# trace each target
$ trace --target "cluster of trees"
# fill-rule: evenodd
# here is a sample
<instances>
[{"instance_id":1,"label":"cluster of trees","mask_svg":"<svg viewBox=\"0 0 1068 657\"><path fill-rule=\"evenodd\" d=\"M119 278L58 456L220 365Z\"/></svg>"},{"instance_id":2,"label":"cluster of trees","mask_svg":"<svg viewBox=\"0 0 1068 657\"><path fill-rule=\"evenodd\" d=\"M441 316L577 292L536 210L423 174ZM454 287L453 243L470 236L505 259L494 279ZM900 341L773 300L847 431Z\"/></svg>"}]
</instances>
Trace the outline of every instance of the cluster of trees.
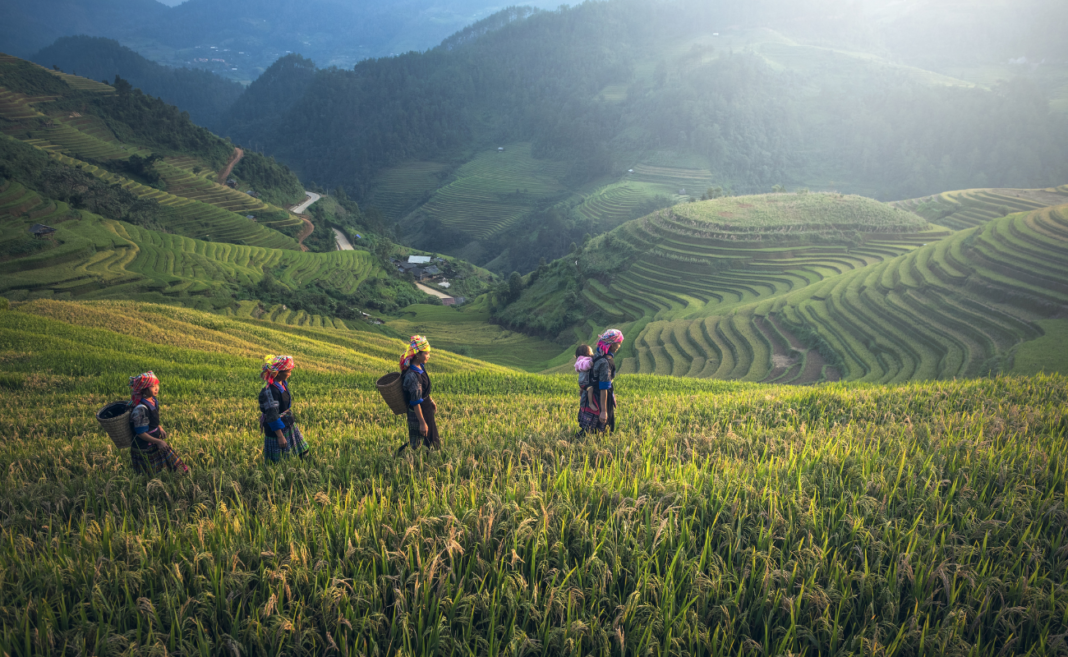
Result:
<instances>
[{"instance_id":1,"label":"cluster of trees","mask_svg":"<svg viewBox=\"0 0 1068 657\"><path fill-rule=\"evenodd\" d=\"M280 164L273 158L254 151L245 151L244 155L234 168L233 174L246 183L250 184L262 200L283 208L301 201L304 197L304 187L300 181L287 166Z\"/></svg>"},{"instance_id":2,"label":"cluster of trees","mask_svg":"<svg viewBox=\"0 0 1068 657\"><path fill-rule=\"evenodd\" d=\"M263 144L259 141L279 128L291 107L304 96L316 75L315 63L295 53L280 58L246 88L242 95L228 109L222 118L219 132L230 138L236 143L262 149Z\"/></svg>"},{"instance_id":3,"label":"cluster of trees","mask_svg":"<svg viewBox=\"0 0 1068 657\"><path fill-rule=\"evenodd\" d=\"M220 128L223 115L240 97L244 89L239 83L221 77L209 71L195 68L172 68L155 63L110 38L80 36L62 37L30 58L41 65L92 79L108 81L120 76L145 93L157 97L188 112L192 120L199 125L215 130Z\"/></svg>"}]
</instances>

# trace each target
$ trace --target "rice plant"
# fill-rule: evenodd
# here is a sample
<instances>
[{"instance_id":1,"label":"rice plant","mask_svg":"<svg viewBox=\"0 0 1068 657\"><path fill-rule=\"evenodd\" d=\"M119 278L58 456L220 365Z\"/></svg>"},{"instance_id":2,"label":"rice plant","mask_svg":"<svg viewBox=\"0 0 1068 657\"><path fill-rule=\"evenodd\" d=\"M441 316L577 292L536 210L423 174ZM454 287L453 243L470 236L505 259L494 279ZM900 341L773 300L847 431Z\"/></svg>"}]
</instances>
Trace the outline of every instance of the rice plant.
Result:
<instances>
[{"instance_id":1,"label":"rice plant","mask_svg":"<svg viewBox=\"0 0 1068 657\"><path fill-rule=\"evenodd\" d=\"M879 386L840 384L798 388L638 375L620 377L620 431L608 437L575 438L573 377L526 375L438 352L434 389L446 438L443 452L393 457L407 430L384 406L371 384L401 343L373 336L365 343L327 330L272 328L185 310L150 306L36 302L0 312L1 387L19 402L0 409L5 435L0 452L0 649L10 655L114 654L469 655L1064 654L1068 649L1068 449L1068 378L1044 376ZM163 418L192 472L188 477L135 475L96 425L91 412L124 393L125 376L151 365L164 380ZM297 415L315 448L312 459L265 467L256 422L256 351L269 343L293 350L302 366L293 378ZM130 320L157 316L159 326Z\"/></svg>"}]
</instances>

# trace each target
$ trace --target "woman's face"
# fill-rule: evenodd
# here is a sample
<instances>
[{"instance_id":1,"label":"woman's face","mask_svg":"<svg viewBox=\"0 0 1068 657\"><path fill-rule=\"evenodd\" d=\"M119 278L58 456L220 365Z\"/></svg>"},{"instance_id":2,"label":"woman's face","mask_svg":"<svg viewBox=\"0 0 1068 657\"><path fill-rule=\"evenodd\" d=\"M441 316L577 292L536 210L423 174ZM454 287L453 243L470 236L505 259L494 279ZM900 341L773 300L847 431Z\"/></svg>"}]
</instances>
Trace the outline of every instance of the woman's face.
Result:
<instances>
[{"instance_id":1,"label":"woman's face","mask_svg":"<svg viewBox=\"0 0 1068 657\"><path fill-rule=\"evenodd\" d=\"M159 395L160 387L159 383L152 383L147 390L149 397L154 398Z\"/></svg>"},{"instance_id":2,"label":"woman's face","mask_svg":"<svg viewBox=\"0 0 1068 657\"><path fill-rule=\"evenodd\" d=\"M419 352L414 359L416 363L422 365L429 361L430 357L430 352Z\"/></svg>"},{"instance_id":3,"label":"woman's face","mask_svg":"<svg viewBox=\"0 0 1068 657\"><path fill-rule=\"evenodd\" d=\"M293 370L284 370L279 372L275 379L279 381L287 381L290 376Z\"/></svg>"}]
</instances>

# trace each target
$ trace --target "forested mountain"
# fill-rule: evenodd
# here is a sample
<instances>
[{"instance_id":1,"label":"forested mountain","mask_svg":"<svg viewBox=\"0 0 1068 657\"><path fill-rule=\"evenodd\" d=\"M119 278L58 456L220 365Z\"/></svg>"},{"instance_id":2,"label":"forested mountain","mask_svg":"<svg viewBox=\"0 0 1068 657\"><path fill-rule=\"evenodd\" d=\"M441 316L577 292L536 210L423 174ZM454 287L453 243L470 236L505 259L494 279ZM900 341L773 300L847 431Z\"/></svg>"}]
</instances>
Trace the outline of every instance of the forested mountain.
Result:
<instances>
[{"instance_id":1,"label":"forested mountain","mask_svg":"<svg viewBox=\"0 0 1068 657\"><path fill-rule=\"evenodd\" d=\"M681 194L698 196L710 185L741 192L770 191L774 185L819 187L857 192L883 199L922 196L942 189L994 185L1036 187L1060 182L1068 173L1063 153L1068 143L1068 122L1050 109L1042 80L1024 79L981 86L903 65L869 51L827 46L830 26L842 29L842 43L862 43L864 28L847 12L812 27L803 19L815 6L803 2L779 20L795 35L753 26L769 20L778 4L687 0L659 3L613 0L546 12L508 10L460 33L431 51L362 62L352 70L320 69L304 96L279 120L276 107L248 104L245 125L275 126L263 134L243 136L292 166L304 179L345 188L366 205L382 206L418 246L436 245L502 271L534 269L540 257L556 257L586 232L598 233ZM503 145L511 153L529 143L530 160L514 167L522 175L465 187L473 161ZM589 204L612 205L615 191L630 195L619 212L601 212ZM457 206L450 198L481 196L484 207ZM871 50L893 53L878 39Z\"/></svg>"},{"instance_id":2,"label":"forested mountain","mask_svg":"<svg viewBox=\"0 0 1068 657\"><path fill-rule=\"evenodd\" d=\"M111 81L120 76L145 93L157 97L188 112L193 121L202 126L215 130L220 126L222 116L242 94L244 88L236 82L218 76L208 71L195 68L171 68L152 62L114 40L100 37L76 36L58 39L55 43L32 56L32 60L46 67L57 67L61 70L92 79Z\"/></svg>"},{"instance_id":3,"label":"forested mountain","mask_svg":"<svg viewBox=\"0 0 1068 657\"><path fill-rule=\"evenodd\" d=\"M220 130L238 143L254 145L265 135L275 134L290 108L302 98L315 77L316 71L314 62L296 54L291 54L281 58L269 67L265 73L252 83L227 111L222 119Z\"/></svg>"},{"instance_id":4,"label":"forested mountain","mask_svg":"<svg viewBox=\"0 0 1068 657\"><path fill-rule=\"evenodd\" d=\"M431 48L453 33L505 6L490 0L400 0L389 2L318 0L189 0L171 8L152 0L8 0L4 4L4 20L0 25L0 51L27 57L61 37L82 34L113 38L159 63L175 67L200 66L239 81L252 81L276 60L291 51L302 53L322 65L349 67L362 59ZM552 7L552 2L536 0L527 4Z\"/></svg>"}]
</instances>

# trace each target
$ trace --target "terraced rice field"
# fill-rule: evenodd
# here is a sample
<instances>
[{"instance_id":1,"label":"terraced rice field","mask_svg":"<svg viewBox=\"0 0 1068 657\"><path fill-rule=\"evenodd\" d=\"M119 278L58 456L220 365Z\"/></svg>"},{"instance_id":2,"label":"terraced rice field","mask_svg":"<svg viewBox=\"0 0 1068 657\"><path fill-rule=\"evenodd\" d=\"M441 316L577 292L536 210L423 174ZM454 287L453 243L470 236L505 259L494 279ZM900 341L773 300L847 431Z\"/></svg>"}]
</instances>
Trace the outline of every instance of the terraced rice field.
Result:
<instances>
[{"instance_id":1,"label":"terraced rice field","mask_svg":"<svg viewBox=\"0 0 1068 657\"><path fill-rule=\"evenodd\" d=\"M711 172L705 169L692 169L656 166L644 164L634 166L634 173L629 175L628 179L638 182L644 182L664 186L676 194L685 189L685 194L699 198L707 188L714 185L714 180Z\"/></svg>"},{"instance_id":2,"label":"terraced rice field","mask_svg":"<svg viewBox=\"0 0 1068 657\"><path fill-rule=\"evenodd\" d=\"M1068 201L1068 191L1058 193L1065 195L1063 200L1051 199L1041 190L989 190L982 189L950 192L923 198L897 202L892 205L919 214L933 223L955 230L963 230L981 225L993 219L1012 213L1029 211ZM1054 194L1058 194L1057 190L1049 190Z\"/></svg>"},{"instance_id":3,"label":"terraced rice field","mask_svg":"<svg viewBox=\"0 0 1068 657\"><path fill-rule=\"evenodd\" d=\"M319 280L348 294L354 294L366 279L380 275L373 257L365 251L340 251L323 254L201 241L173 234L160 233L82 213L72 213L66 205L48 202L14 182L0 191L0 225L9 240L23 235L32 223L48 223L57 229L54 248L1 264L0 293L17 298L36 296L89 299L125 297L169 301L187 300L190 305L203 306L214 289L254 285L270 270L283 283L296 289Z\"/></svg>"},{"instance_id":4,"label":"terraced rice field","mask_svg":"<svg viewBox=\"0 0 1068 657\"><path fill-rule=\"evenodd\" d=\"M635 321L645 316L661 319L722 313L737 306L786 293L832 276L868 266L905 253L926 242L949 236L945 230L923 230L923 221L911 215L889 213L884 220L900 222L896 226L873 220L868 230L896 228L903 232L862 234L859 244L798 241L792 246L783 241L748 241L726 226L692 218L685 213L708 211L686 205L627 224L611 234L614 238L630 245L639 256L630 262L625 271L607 280L588 284L583 293L586 298L624 320ZM734 200L714 204L714 207L733 207ZM759 229L762 223L744 228Z\"/></svg>"},{"instance_id":5,"label":"terraced rice field","mask_svg":"<svg viewBox=\"0 0 1068 657\"><path fill-rule=\"evenodd\" d=\"M675 194L669 187L659 185L634 181L626 181L607 186L586 197L575 209L578 214L591 220L602 226L613 226L635 218L635 212L658 196L670 198Z\"/></svg>"},{"instance_id":6,"label":"terraced rice field","mask_svg":"<svg viewBox=\"0 0 1068 657\"><path fill-rule=\"evenodd\" d=\"M979 376L991 372L1012 370L1015 350L1026 341L1038 339L1044 334L1038 320L1059 315L1068 307L1068 205L998 218L897 257L818 282L799 290L736 309L733 314L702 319L651 323L638 338L636 356L625 361L623 371L668 373L754 381L803 382L841 378L878 383ZM821 352L800 346L795 335L818 335L825 347ZM799 358L818 357L823 364L817 370Z\"/></svg>"},{"instance_id":7,"label":"terraced rice field","mask_svg":"<svg viewBox=\"0 0 1068 657\"><path fill-rule=\"evenodd\" d=\"M385 170L375 180L372 193L368 199L366 206L376 208L389 218L395 220L402 218L411 211L429 195L441 185L441 176L446 169L446 165L434 162L415 162L403 166Z\"/></svg>"},{"instance_id":8,"label":"terraced rice field","mask_svg":"<svg viewBox=\"0 0 1068 657\"><path fill-rule=\"evenodd\" d=\"M300 249L295 239L277 231L301 225L300 217L192 173L193 168L204 165L194 158L184 157L170 158L156 165L167 186L166 192L146 186L89 164L85 160L121 160L136 154L147 157L152 152L120 143L101 120L73 112L64 116L46 117L29 106L41 98L30 99L0 88L0 118L7 119L7 132L31 145L50 153L66 164L79 167L111 183L120 185L142 198L152 199L176 210L168 220L167 229L192 237L271 248ZM256 216L258 223L247 220L246 215ZM22 125L27 119L34 119L33 124Z\"/></svg>"},{"instance_id":9,"label":"terraced rice field","mask_svg":"<svg viewBox=\"0 0 1068 657\"><path fill-rule=\"evenodd\" d=\"M439 220L446 226L477 238L489 237L507 228L529 212L538 201L559 196L566 191L559 179L565 174L565 164L544 160L537 160L532 157L530 144L511 145L503 152L488 152L479 156L459 169L453 181L437 190L419 212L424 217Z\"/></svg>"},{"instance_id":10,"label":"terraced rice field","mask_svg":"<svg viewBox=\"0 0 1068 657\"><path fill-rule=\"evenodd\" d=\"M134 154L149 156L152 151L124 145L116 141L105 141L80 130L68 119L54 118L51 126L31 131L28 139L23 140L43 150L55 153L61 153L77 159L109 160L124 159Z\"/></svg>"},{"instance_id":11,"label":"terraced rice field","mask_svg":"<svg viewBox=\"0 0 1068 657\"><path fill-rule=\"evenodd\" d=\"M167 191L172 194L192 200L210 204L223 209L240 214L279 213L285 211L246 194L224 185L220 185L204 177L196 175L187 170L168 161L156 164L157 169L165 181ZM287 223L293 225L300 223L299 217L288 218Z\"/></svg>"},{"instance_id":12,"label":"terraced rice field","mask_svg":"<svg viewBox=\"0 0 1068 657\"><path fill-rule=\"evenodd\" d=\"M0 87L0 117L14 123L19 121L43 117L44 116L31 106L29 98L5 88Z\"/></svg>"},{"instance_id":13,"label":"terraced rice field","mask_svg":"<svg viewBox=\"0 0 1068 657\"><path fill-rule=\"evenodd\" d=\"M955 227L975 223L976 227L953 233L938 227L928 228L901 213L862 206L819 213L825 230L851 223L859 230L850 240L814 240L775 237L776 230L793 223L788 212L765 215L760 199L740 198L717 204L689 204L626 224L611 235L637 253L618 274L587 281L581 295L601 323L630 326L633 339L621 355L621 371L785 383L846 379L881 383L972 376L1013 369L1013 355L1020 344L1043 336L1038 321L1068 311L1068 206L1043 207L1042 202L1068 201L1061 190L972 190L894 204ZM730 204L748 206L743 222L731 211Z\"/></svg>"},{"instance_id":14,"label":"terraced rice field","mask_svg":"<svg viewBox=\"0 0 1068 657\"><path fill-rule=\"evenodd\" d=\"M119 185L142 198L153 200L173 210L173 214L168 215L166 228L182 235L213 241L273 248L299 250L296 240L237 213L216 205L173 194L138 183L103 169L66 156L52 153L58 160L71 166L76 166L110 183ZM231 196L209 190L212 200L229 202ZM278 225L295 225L301 222L298 218L285 214L286 218ZM193 188L193 193L200 194L201 190Z\"/></svg>"}]
</instances>

